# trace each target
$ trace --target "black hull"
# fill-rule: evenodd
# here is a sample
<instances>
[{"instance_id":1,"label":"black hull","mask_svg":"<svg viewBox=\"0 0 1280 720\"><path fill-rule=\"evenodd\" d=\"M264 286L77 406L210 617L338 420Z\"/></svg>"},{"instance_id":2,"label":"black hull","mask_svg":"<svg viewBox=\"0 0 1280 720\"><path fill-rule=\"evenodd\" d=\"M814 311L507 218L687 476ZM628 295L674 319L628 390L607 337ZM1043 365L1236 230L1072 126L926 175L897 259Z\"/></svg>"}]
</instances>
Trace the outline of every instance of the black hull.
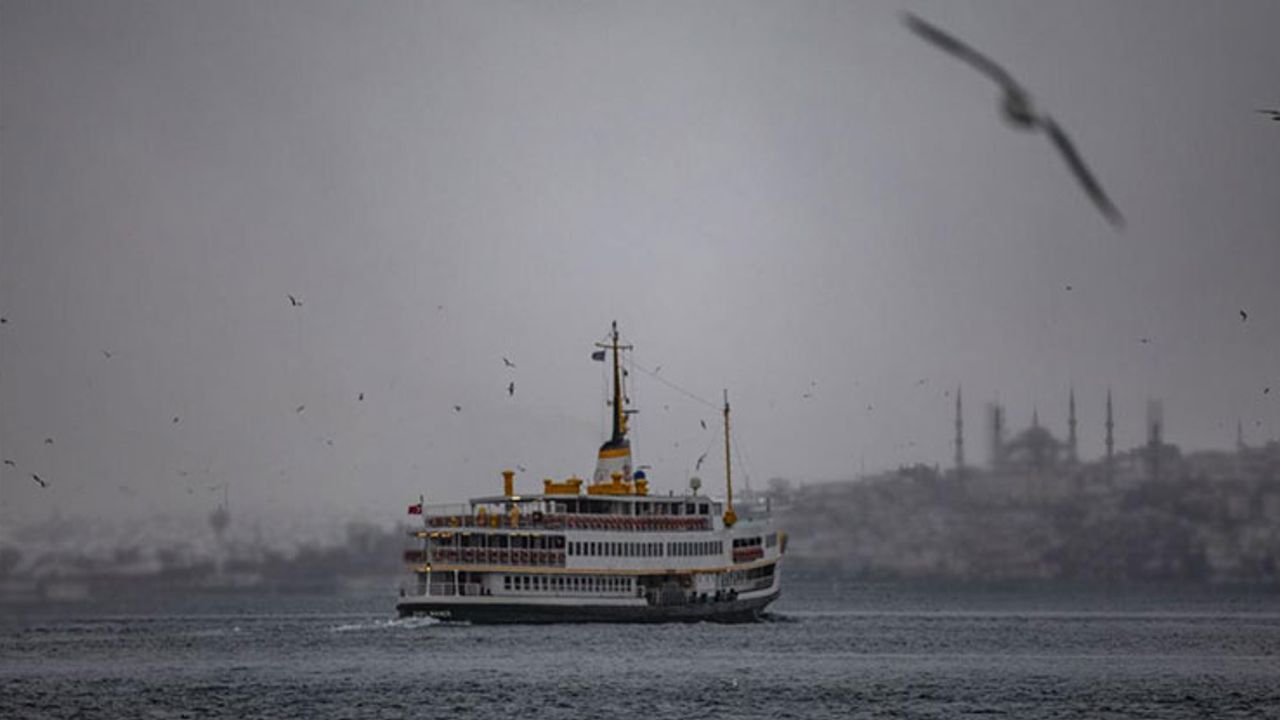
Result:
<instances>
[{"instance_id":1,"label":"black hull","mask_svg":"<svg viewBox=\"0 0 1280 720\"><path fill-rule=\"evenodd\" d=\"M763 597L730 601L686 604L682 605L614 607L606 606L537 605L516 603L476 603L402 600L396 607L400 617L428 616L447 621L477 624L614 623L659 623L684 622L748 623L757 621L763 609L781 594L776 592Z\"/></svg>"}]
</instances>

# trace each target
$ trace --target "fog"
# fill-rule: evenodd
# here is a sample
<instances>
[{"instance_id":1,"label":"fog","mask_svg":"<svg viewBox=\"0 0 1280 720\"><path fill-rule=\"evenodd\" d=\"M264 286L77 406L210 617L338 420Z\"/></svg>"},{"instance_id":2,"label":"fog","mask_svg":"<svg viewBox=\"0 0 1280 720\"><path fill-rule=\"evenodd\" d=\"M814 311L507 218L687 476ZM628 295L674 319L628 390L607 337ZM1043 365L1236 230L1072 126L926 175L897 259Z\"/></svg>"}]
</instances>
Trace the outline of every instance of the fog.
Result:
<instances>
[{"instance_id":1,"label":"fog","mask_svg":"<svg viewBox=\"0 0 1280 720\"><path fill-rule=\"evenodd\" d=\"M1118 231L1096 212L1046 138L1006 127L991 82L908 32L897 3L16 2L0 5L0 455L0 523L6 534L28 524L95 523L141 533L153 522L197 532L228 486L233 531L301 535L340 518L391 525L420 494L445 502L498 490L500 469L522 467L516 486L534 490L542 477L588 476L606 429L602 368L589 355L616 319L638 365L703 399L729 388L743 479L760 487L771 477L827 481L908 463L949 464L955 388L963 384L972 458L980 458L981 404L998 398L1018 427L1034 412L1061 436L1070 386L1077 392L1081 454L1101 454L1104 393L1115 394L1117 446L1143 443L1146 400L1164 399L1166 439L1189 449L1230 446L1239 418L1252 442L1276 436L1280 374L1280 126L1254 110L1277 106L1280 6L1269 2L913 3L911 9L992 55L1063 125L1129 222ZM634 448L658 492L681 488L719 431L717 409L633 371ZM724 463L713 452L700 474L719 479Z\"/></svg>"}]
</instances>

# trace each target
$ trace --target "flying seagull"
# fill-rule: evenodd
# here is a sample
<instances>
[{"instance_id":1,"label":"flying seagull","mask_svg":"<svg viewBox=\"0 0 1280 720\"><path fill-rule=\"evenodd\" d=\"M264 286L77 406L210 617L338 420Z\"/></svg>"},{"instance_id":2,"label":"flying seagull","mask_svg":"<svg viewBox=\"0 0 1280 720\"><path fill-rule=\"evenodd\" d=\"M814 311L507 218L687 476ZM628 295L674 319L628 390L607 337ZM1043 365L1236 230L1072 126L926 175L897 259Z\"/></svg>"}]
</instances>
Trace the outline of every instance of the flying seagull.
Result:
<instances>
[{"instance_id":1,"label":"flying seagull","mask_svg":"<svg viewBox=\"0 0 1280 720\"><path fill-rule=\"evenodd\" d=\"M700 420L700 422L702 429L706 430L707 429L707 425L705 421L706 420Z\"/></svg>"},{"instance_id":2,"label":"flying seagull","mask_svg":"<svg viewBox=\"0 0 1280 720\"><path fill-rule=\"evenodd\" d=\"M1078 181L1102 214L1115 226L1122 226L1124 221L1118 209L1111 201L1086 165L1067 134L1050 116L1036 111L1026 90L1016 82L1008 72L991 60L952 36L912 14L906 13L903 18L907 26L919 36L970 65L1000 85L1003 91L1002 110L1005 121L1013 127L1023 130L1042 130L1047 134L1065 160Z\"/></svg>"},{"instance_id":3,"label":"flying seagull","mask_svg":"<svg viewBox=\"0 0 1280 720\"><path fill-rule=\"evenodd\" d=\"M38 474L32 473L31 476L33 480L43 488L47 488L47 482L42 479Z\"/></svg>"},{"instance_id":4,"label":"flying seagull","mask_svg":"<svg viewBox=\"0 0 1280 720\"><path fill-rule=\"evenodd\" d=\"M10 459L4 459L3 462L4 464L12 467L16 467L16 462Z\"/></svg>"},{"instance_id":5,"label":"flying seagull","mask_svg":"<svg viewBox=\"0 0 1280 720\"><path fill-rule=\"evenodd\" d=\"M295 408L295 413L301 414L306 408L305 404L301 405L300 405Z\"/></svg>"},{"instance_id":6,"label":"flying seagull","mask_svg":"<svg viewBox=\"0 0 1280 720\"><path fill-rule=\"evenodd\" d=\"M171 421L175 424L177 424L180 420L179 416L174 416Z\"/></svg>"},{"instance_id":7,"label":"flying seagull","mask_svg":"<svg viewBox=\"0 0 1280 720\"><path fill-rule=\"evenodd\" d=\"M288 298L290 302L292 307L299 307L304 303L292 294L288 294Z\"/></svg>"},{"instance_id":8,"label":"flying seagull","mask_svg":"<svg viewBox=\"0 0 1280 720\"><path fill-rule=\"evenodd\" d=\"M456 405L456 403L453 407L453 408L456 412L461 412L462 408L462 406L460 405Z\"/></svg>"},{"instance_id":9,"label":"flying seagull","mask_svg":"<svg viewBox=\"0 0 1280 720\"><path fill-rule=\"evenodd\" d=\"M1269 116L1271 120L1276 122L1280 122L1280 110L1274 109L1259 109L1255 112Z\"/></svg>"},{"instance_id":10,"label":"flying seagull","mask_svg":"<svg viewBox=\"0 0 1280 720\"><path fill-rule=\"evenodd\" d=\"M47 445L50 445L54 443L53 439L51 437L49 438L45 438L43 442Z\"/></svg>"},{"instance_id":11,"label":"flying seagull","mask_svg":"<svg viewBox=\"0 0 1280 720\"><path fill-rule=\"evenodd\" d=\"M513 396L515 389L515 384L513 380L509 384L507 389L509 396Z\"/></svg>"},{"instance_id":12,"label":"flying seagull","mask_svg":"<svg viewBox=\"0 0 1280 720\"><path fill-rule=\"evenodd\" d=\"M112 353L109 351L104 349L101 351L105 358L109 359L112 357Z\"/></svg>"},{"instance_id":13,"label":"flying seagull","mask_svg":"<svg viewBox=\"0 0 1280 720\"><path fill-rule=\"evenodd\" d=\"M1241 321L1243 322L1247 321L1248 317L1248 313L1243 309L1242 308L1239 312L1239 313L1241 317Z\"/></svg>"},{"instance_id":14,"label":"flying seagull","mask_svg":"<svg viewBox=\"0 0 1280 720\"><path fill-rule=\"evenodd\" d=\"M364 393L362 391L358 396L358 401L363 401L365 397Z\"/></svg>"},{"instance_id":15,"label":"flying seagull","mask_svg":"<svg viewBox=\"0 0 1280 720\"><path fill-rule=\"evenodd\" d=\"M516 368L516 365L504 356L502 360L505 366L509 368Z\"/></svg>"},{"instance_id":16,"label":"flying seagull","mask_svg":"<svg viewBox=\"0 0 1280 720\"><path fill-rule=\"evenodd\" d=\"M707 455L705 451L697 460L695 466L695 472L699 470Z\"/></svg>"}]
</instances>

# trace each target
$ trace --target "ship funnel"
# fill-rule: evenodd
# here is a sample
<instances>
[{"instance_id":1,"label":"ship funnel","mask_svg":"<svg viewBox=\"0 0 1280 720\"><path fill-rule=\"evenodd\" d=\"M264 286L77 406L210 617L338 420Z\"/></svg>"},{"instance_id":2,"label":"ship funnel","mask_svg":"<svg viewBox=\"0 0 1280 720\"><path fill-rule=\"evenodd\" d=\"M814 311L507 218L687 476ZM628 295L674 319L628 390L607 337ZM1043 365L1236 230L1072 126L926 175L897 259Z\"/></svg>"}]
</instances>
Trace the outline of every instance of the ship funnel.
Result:
<instances>
[{"instance_id":1,"label":"ship funnel","mask_svg":"<svg viewBox=\"0 0 1280 720\"><path fill-rule=\"evenodd\" d=\"M505 496L510 497L514 495L514 471L509 470L502 471L504 494Z\"/></svg>"}]
</instances>

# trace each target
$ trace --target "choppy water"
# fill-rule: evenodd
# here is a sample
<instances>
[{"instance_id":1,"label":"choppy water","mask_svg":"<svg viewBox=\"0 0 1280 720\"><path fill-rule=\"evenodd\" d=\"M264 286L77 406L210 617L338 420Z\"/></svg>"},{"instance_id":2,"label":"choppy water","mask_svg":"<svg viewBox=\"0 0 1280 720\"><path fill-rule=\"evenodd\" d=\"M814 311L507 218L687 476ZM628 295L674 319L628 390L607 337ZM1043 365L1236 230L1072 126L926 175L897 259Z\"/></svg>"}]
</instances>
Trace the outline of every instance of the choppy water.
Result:
<instances>
[{"instance_id":1,"label":"choppy water","mask_svg":"<svg viewBox=\"0 0 1280 720\"><path fill-rule=\"evenodd\" d=\"M1092 590L1026 586L979 588L819 583L791 577L770 621L749 625L476 627L391 619L389 595L331 597L245 596L0 611L0 717L439 717L458 718L607 716L681 718L1011 717L1015 718L1110 717L1280 717L1280 595L1258 591Z\"/></svg>"}]
</instances>

